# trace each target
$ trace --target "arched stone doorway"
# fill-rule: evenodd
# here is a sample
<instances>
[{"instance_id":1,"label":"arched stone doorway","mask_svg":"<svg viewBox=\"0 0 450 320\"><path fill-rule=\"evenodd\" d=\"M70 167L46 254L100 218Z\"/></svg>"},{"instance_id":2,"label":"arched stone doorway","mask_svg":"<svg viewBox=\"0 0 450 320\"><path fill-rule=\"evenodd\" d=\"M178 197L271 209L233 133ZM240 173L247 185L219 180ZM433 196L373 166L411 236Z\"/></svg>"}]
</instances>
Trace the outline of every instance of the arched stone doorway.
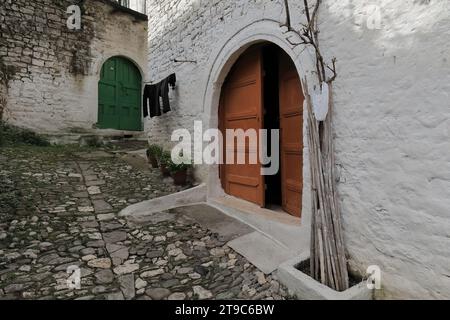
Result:
<instances>
[{"instance_id":1,"label":"arched stone doorway","mask_svg":"<svg viewBox=\"0 0 450 320\"><path fill-rule=\"evenodd\" d=\"M142 91L142 77L139 70L132 61L123 57L115 56L107 60L102 66L98 88L98 122L97 126L102 129L113 129L131 131L142 131L142 113L141 109Z\"/></svg>"},{"instance_id":2,"label":"arched stone doorway","mask_svg":"<svg viewBox=\"0 0 450 320\"><path fill-rule=\"evenodd\" d=\"M219 110L219 127L225 136L224 151L224 156L232 150L235 160L240 155L246 159L246 164L225 164L220 166L219 171L222 187L227 194L255 203L262 207L274 209L281 208L288 213L294 216L300 217L302 210L303 178L303 105L304 97L300 79L293 61L280 47L270 43L260 43L252 46L242 53L231 69L222 87ZM261 175L261 163L254 164L248 163L252 153L260 154L258 150L252 150L247 139L244 146L240 146L238 140L230 141L225 132L230 129L253 129L259 132L261 129L272 130L279 130L279 159L279 169L274 175ZM278 157L275 146L271 145L269 137L267 148L270 155Z\"/></svg>"}]
</instances>

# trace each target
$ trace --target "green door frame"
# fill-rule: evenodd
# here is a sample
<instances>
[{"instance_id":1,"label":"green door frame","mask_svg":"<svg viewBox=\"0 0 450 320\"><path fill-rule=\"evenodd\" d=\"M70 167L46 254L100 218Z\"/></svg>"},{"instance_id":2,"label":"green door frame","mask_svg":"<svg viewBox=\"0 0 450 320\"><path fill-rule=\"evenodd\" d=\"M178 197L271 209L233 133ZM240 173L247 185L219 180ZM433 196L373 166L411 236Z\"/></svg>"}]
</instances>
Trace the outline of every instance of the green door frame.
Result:
<instances>
[{"instance_id":1,"label":"green door frame","mask_svg":"<svg viewBox=\"0 0 450 320\"><path fill-rule=\"evenodd\" d=\"M140 72L133 62L123 57L116 56L109 59L102 66L98 88L98 128L105 129L113 129L129 131L143 131L141 105L142 107L142 77Z\"/></svg>"}]
</instances>

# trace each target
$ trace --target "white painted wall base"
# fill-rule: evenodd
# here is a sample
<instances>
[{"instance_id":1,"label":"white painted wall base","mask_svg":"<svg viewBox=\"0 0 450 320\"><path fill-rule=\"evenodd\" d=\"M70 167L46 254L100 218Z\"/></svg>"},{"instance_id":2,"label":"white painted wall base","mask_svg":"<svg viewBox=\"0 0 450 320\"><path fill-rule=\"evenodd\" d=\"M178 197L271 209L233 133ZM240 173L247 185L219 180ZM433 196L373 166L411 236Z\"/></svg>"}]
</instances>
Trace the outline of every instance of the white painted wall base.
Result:
<instances>
[{"instance_id":1,"label":"white painted wall base","mask_svg":"<svg viewBox=\"0 0 450 320\"><path fill-rule=\"evenodd\" d=\"M146 216L176 208L198 204L205 203L206 201L206 184L199 185L200 186L177 193L162 197L150 200L135 204L124 209L118 215L122 217L133 216Z\"/></svg>"}]
</instances>

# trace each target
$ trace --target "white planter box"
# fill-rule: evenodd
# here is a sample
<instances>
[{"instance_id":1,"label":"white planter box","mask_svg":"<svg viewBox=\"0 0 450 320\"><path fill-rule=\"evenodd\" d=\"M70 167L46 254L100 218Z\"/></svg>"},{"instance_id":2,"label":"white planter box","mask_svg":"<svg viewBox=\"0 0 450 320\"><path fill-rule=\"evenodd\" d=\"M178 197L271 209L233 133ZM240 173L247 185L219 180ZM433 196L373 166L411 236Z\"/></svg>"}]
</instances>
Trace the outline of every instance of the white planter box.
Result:
<instances>
[{"instance_id":1,"label":"white planter box","mask_svg":"<svg viewBox=\"0 0 450 320\"><path fill-rule=\"evenodd\" d=\"M374 291L367 288L367 285L365 281L343 292L336 291L322 284L303 272L299 271L296 267L302 263L309 260L309 254L304 254L304 255L289 261L281 265L278 270L277 273L280 282L288 288L291 294L296 295L298 299L305 300L373 300L374 295Z\"/></svg>"}]
</instances>

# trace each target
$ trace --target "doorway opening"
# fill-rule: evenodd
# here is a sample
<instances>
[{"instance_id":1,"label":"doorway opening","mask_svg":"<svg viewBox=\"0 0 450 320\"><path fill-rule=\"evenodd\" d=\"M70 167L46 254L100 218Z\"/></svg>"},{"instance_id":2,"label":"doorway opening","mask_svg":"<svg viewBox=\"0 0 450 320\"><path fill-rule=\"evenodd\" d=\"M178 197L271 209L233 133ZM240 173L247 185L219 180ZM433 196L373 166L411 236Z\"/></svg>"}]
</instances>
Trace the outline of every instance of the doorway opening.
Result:
<instances>
[{"instance_id":1,"label":"doorway opening","mask_svg":"<svg viewBox=\"0 0 450 320\"><path fill-rule=\"evenodd\" d=\"M219 174L223 188L227 194L255 203L262 207L277 211L282 210L296 217L301 217L303 182L303 104L304 98L300 80L294 63L288 55L279 47L269 42L252 46L243 53L232 68L223 85L219 109L219 125L223 134L228 129L255 129L258 133L262 128L268 131L267 147L268 154L273 157L278 155L280 167L276 174L267 176L261 175L261 163L255 164L225 164L220 166ZM224 154L232 151L235 157L244 155L247 160L251 153L259 150L252 150L249 145L236 147L236 140L229 142L225 133ZM271 144L271 134L273 129L278 130L279 135L278 148ZM275 152L279 148L279 155Z\"/></svg>"},{"instance_id":2,"label":"doorway opening","mask_svg":"<svg viewBox=\"0 0 450 320\"><path fill-rule=\"evenodd\" d=\"M269 45L262 47L263 59L264 81L264 129L268 130L267 150L269 155L273 156L273 147L271 143L271 129L280 129L279 89L279 63L277 58L281 53L281 49L274 45ZM266 208L276 210L282 207L282 199L281 176L282 168L279 169L276 175L266 176L265 179L265 201Z\"/></svg>"}]
</instances>

